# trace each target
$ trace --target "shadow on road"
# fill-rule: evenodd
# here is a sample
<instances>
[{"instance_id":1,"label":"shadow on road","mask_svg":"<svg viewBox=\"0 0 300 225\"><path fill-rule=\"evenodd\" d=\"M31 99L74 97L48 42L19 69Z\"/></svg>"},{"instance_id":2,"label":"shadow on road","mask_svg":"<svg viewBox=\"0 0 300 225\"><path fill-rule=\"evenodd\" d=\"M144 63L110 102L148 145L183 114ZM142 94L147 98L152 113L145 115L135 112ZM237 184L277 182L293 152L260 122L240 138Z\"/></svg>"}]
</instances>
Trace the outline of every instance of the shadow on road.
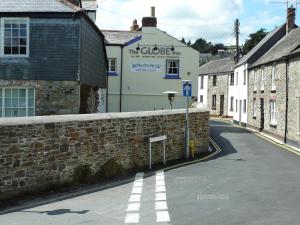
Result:
<instances>
[{"instance_id":1,"label":"shadow on road","mask_svg":"<svg viewBox=\"0 0 300 225\"><path fill-rule=\"evenodd\" d=\"M85 214L90 211L89 210L73 211L72 211L69 209L55 209L57 210L45 211L38 211L24 210L18 211L21 212L29 213L46 214L52 216L54 216L66 214Z\"/></svg>"}]
</instances>

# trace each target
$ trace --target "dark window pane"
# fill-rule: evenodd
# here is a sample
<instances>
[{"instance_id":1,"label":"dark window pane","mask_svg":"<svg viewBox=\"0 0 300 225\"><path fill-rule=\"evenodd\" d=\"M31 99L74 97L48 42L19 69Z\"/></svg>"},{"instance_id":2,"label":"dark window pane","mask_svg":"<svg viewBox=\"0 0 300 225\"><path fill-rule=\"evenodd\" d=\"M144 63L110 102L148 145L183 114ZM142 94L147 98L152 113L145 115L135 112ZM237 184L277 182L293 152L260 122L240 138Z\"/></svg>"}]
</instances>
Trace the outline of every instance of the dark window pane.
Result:
<instances>
[{"instance_id":1,"label":"dark window pane","mask_svg":"<svg viewBox=\"0 0 300 225\"><path fill-rule=\"evenodd\" d=\"M20 54L26 54L27 50L26 52L26 47L20 47Z\"/></svg>"},{"instance_id":2,"label":"dark window pane","mask_svg":"<svg viewBox=\"0 0 300 225\"><path fill-rule=\"evenodd\" d=\"M12 29L12 37L18 38L19 36L19 29Z\"/></svg>"},{"instance_id":3,"label":"dark window pane","mask_svg":"<svg viewBox=\"0 0 300 225\"><path fill-rule=\"evenodd\" d=\"M12 26L12 28L19 28L19 24L15 23L13 23Z\"/></svg>"},{"instance_id":4,"label":"dark window pane","mask_svg":"<svg viewBox=\"0 0 300 225\"><path fill-rule=\"evenodd\" d=\"M6 29L4 30L5 36L6 38L10 38L11 36L11 29Z\"/></svg>"},{"instance_id":5,"label":"dark window pane","mask_svg":"<svg viewBox=\"0 0 300 225\"><path fill-rule=\"evenodd\" d=\"M20 28L27 28L27 24L20 24Z\"/></svg>"},{"instance_id":6,"label":"dark window pane","mask_svg":"<svg viewBox=\"0 0 300 225\"><path fill-rule=\"evenodd\" d=\"M25 29L20 29L20 36L22 37L26 37L27 33L27 30Z\"/></svg>"},{"instance_id":7,"label":"dark window pane","mask_svg":"<svg viewBox=\"0 0 300 225\"><path fill-rule=\"evenodd\" d=\"M5 23L5 28L11 28L11 23Z\"/></svg>"},{"instance_id":8,"label":"dark window pane","mask_svg":"<svg viewBox=\"0 0 300 225\"><path fill-rule=\"evenodd\" d=\"M20 38L20 45L25 45L26 47L26 38Z\"/></svg>"},{"instance_id":9,"label":"dark window pane","mask_svg":"<svg viewBox=\"0 0 300 225\"><path fill-rule=\"evenodd\" d=\"M12 54L19 54L19 47L12 47Z\"/></svg>"},{"instance_id":10,"label":"dark window pane","mask_svg":"<svg viewBox=\"0 0 300 225\"><path fill-rule=\"evenodd\" d=\"M19 46L19 38L12 38L12 44L10 45L15 46Z\"/></svg>"},{"instance_id":11,"label":"dark window pane","mask_svg":"<svg viewBox=\"0 0 300 225\"><path fill-rule=\"evenodd\" d=\"M4 54L11 54L11 47L5 47L4 50Z\"/></svg>"},{"instance_id":12,"label":"dark window pane","mask_svg":"<svg viewBox=\"0 0 300 225\"><path fill-rule=\"evenodd\" d=\"M5 38L4 42L4 46L11 46L12 42L11 44L11 38Z\"/></svg>"}]
</instances>

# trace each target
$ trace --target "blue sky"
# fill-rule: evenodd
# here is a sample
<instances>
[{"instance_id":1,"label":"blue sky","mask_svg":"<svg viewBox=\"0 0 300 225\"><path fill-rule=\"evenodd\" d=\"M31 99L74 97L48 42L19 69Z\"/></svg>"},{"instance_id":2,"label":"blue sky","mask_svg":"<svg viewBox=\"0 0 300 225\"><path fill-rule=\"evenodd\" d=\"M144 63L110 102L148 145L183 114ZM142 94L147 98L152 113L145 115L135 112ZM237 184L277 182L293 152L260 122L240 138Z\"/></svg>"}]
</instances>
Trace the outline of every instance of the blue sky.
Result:
<instances>
[{"instance_id":1,"label":"blue sky","mask_svg":"<svg viewBox=\"0 0 300 225\"><path fill-rule=\"evenodd\" d=\"M202 37L215 43L234 44L233 27L234 19L239 18L241 26L241 43L243 43L250 33L254 32L261 28L265 28L269 31L282 24L286 21L286 3L278 4L270 3L271 0L175 0L98 0L98 4L97 25L102 29L129 30L133 19L137 19L140 26L142 17L150 15L150 6L156 6L156 16L158 19L158 27L173 36L179 39L183 37L187 40L195 41L198 38ZM296 0L290 0L290 4L295 6ZM299 16L297 16L296 23L300 24Z\"/></svg>"}]
</instances>

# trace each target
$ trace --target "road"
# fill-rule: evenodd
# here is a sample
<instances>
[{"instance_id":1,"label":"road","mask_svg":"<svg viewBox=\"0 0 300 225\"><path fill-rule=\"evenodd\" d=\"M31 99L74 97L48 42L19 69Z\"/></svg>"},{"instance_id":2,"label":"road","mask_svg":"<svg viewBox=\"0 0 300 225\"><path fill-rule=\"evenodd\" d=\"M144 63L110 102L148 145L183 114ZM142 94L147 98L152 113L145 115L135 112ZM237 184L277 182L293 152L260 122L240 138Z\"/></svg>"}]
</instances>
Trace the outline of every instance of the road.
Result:
<instances>
[{"instance_id":1,"label":"road","mask_svg":"<svg viewBox=\"0 0 300 225\"><path fill-rule=\"evenodd\" d=\"M16 211L8 214L0 215L0 225L99 225L140 224L150 225L156 224L194 225L300 225L300 157L247 131L224 122L211 121L210 136L222 149L221 153L206 161L166 171L159 171L151 176L146 176L141 173L137 174L134 181L129 183L102 190L61 201Z\"/></svg>"}]
</instances>

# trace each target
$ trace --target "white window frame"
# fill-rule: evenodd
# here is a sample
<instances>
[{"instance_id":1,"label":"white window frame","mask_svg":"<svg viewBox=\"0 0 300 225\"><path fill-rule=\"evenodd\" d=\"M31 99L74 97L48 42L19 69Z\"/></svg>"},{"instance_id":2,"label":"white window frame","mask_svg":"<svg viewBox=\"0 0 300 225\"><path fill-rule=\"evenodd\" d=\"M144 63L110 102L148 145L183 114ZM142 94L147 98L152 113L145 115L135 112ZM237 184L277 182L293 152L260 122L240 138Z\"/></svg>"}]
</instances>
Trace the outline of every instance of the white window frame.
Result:
<instances>
[{"instance_id":1,"label":"white window frame","mask_svg":"<svg viewBox=\"0 0 300 225\"><path fill-rule=\"evenodd\" d=\"M254 87L253 91L257 91L257 69L255 69L254 72Z\"/></svg>"},{"instance_id":2,"label":"white window frame","mask_svg":"<svg viewBox=\"0 0 300 225\"><path fill-rule=\"evenodd\" d=\"M264 86L265 81L265 77L264 74L265 76L264 71L265 68L263 66L261 69L261 85L260 90L263 91L264 91L264 90L265 84Z\"/></svg>"},{"instance_id":3,"label":"white window frame","mask_svg":"<svg viewBox=\"0 0 300 225\"><path fill-rule=\"evenodd\" d=\"M243 84L246 85L247 83L247 70L245 68L244 72L243 77L244 75L244 79Z\"/></svg>"},{"instance_id":4,"label":"white window frame","mask_svg":"<svg viewBox=\"0 0 300 225\"><path fill-rule=\"evenodd\" d=\"M247 102L245 98L243 101L243 114L246 114L247 112Z\"/></svg>"},{"instance_id":5,"label":"white window frame","mask_svg":"<svg viewBox=\"0 0 300 225\"><path fill-rule=\"evenodd\" d=\"M235 97L231 96L230 101L230 111L233 112L234 110L234 98Z\"/></svg>"},{"instance_id":6,"label":"white window frame","mask_svg":"<svg viewBox=\"0 0 300 225\"><path fill-rule=\"evenodd\" d=\"M171 59L167 59L166 62L166 75L169 76L175 76L179 77L180 71L180 60L175 59L177 60ZM177 72L176 74L174 73L169 73L169 69L172 68L177 68ZM172 67L170 66L169 68L169 62L175 62L176 66L177 67Z\"/></svg>"},{"instance_id":7,"label":"white window frame","mask_svg":"<svg viewBox=\"0 0 300 225\"><path fill-rule=\"evenodd\" d=\"M236 85L238 85L238 72L236 72Z\"/></svg>"},{"instance_id":8,"label":"white window frame","mask_svg":"<svg viewBox=\"0 0 300 225\"><path fill-rule=\"evenodd\" d=\"M200 88L201 90L204 89L204 77L202 74L200 77Z\"/></svg>"},{"instance_id":9,"label":"white window frame","mask_svg":"<svg viewBox=\"0 0 300 225\"><path fill-rule=\"evenodd\" d=\"M271 100L270 103L270 124L276 126L277 124L277 110L276 106L277 108L276 102L275 100Z\"/></svg>"},{"instance_id":10,"label":"white window frame","mask_svg":"<svg viewBox=\"0 0 300 225\"><path fill-rule=\"evenodd\" d=\"M256 98L254 98L253 101L253 117L256 117Z\"/></svg>"},{"instance_id":11,"label":"white window frame","mask_svg":"<svg viewBox=\"0 0 300 225\"><path fill-rule=\"evenodd\" d=\"M30 41L29 36L30 38L30 25L29 21L30 21L28 17L2 17L0 23L1 21L0 39L0 57L11 58L25 58L29 57ZM27 31L26 40L27 38L26 47L26 54L4 54L4 31L5 27L4 24L6 20L13 20L11 21L18 20L22 20L26 21Z\"/></svg>"},{"instance_id":12,"label":"white window frame","mask_svg":"<svg viewBox=\"0 0 300 225\"><path fill-rule=\"evenodd\" d=\"M215 95L212 95L212 109L215 110L216 110L217 104L217 95L213 94Z\"/></svg>"},{"instance_id":13,"label":"white window frame","mask_svg":"<svg viewBox=\"0 0 300 225\"><path fill-rule=\"evenodd\" d=\"M230 86L233 86L234 84L234 73L231 73L229 76L229 82Z\"/></svg>"},{"instance_id":14,"label":"white window frame","mask_svg":"<svg viewBox=\"0 0 300 225\"><path fill-rule=\"evenodd\" d=\"M115 73L117 73L117 58L108 58L108 72ZM111 64L111 63L114 59L115 63L115 70L111 70L112 65Z\"/></svg>"},{"instance_id":15,"label":"white window frame","mask_svg":"<svg viewBox=\"0 0 300 225\"><path fill-rule=\"evenodd\" d=\"M200 95L200 97L199 102L202 103L203 103L203 98L204 100L203 95Z\"/></svg>"},{"instance_id":16,"label":"white window frame","mask_svg":"<svg viewBox=\"0 0 300 225\"><path fill-rule=\"evenodd\" d=\"M5 103L5 90L10 89L25 89L26 92L25 97L25 101L26 107L25 105L26 111L26 117L31 116L35 116L36 104L36 91L34 87L23 87L17 86L19 87L0 87L0 90L2 98L0 102L0 107L1 113L0 117L4 118L13 117L11 116L6 116L5 113L5 108L6 110ZM33 107L30 107L28 105L28 99L29 99L28 95L28 91L29 89L33 89ZM33 115L28 115L28 112L29 108L32 108L33 110ZM10 106L12 107L6 107L9 108L15 108L19 109L20 108L25 108L23 107L14 107Z\"/></svg>"},{"instance_id":17,"label":"white window frame","mask_svg":"<svg viewBox=\"0 0 300 225\"><path fill-rule=\"evenodd\" d=\"M272 82L271 86L271 90L274 91L276 90L276 64L273 64L272 67L271 82Z\"/></svg>"}]
</instances>

